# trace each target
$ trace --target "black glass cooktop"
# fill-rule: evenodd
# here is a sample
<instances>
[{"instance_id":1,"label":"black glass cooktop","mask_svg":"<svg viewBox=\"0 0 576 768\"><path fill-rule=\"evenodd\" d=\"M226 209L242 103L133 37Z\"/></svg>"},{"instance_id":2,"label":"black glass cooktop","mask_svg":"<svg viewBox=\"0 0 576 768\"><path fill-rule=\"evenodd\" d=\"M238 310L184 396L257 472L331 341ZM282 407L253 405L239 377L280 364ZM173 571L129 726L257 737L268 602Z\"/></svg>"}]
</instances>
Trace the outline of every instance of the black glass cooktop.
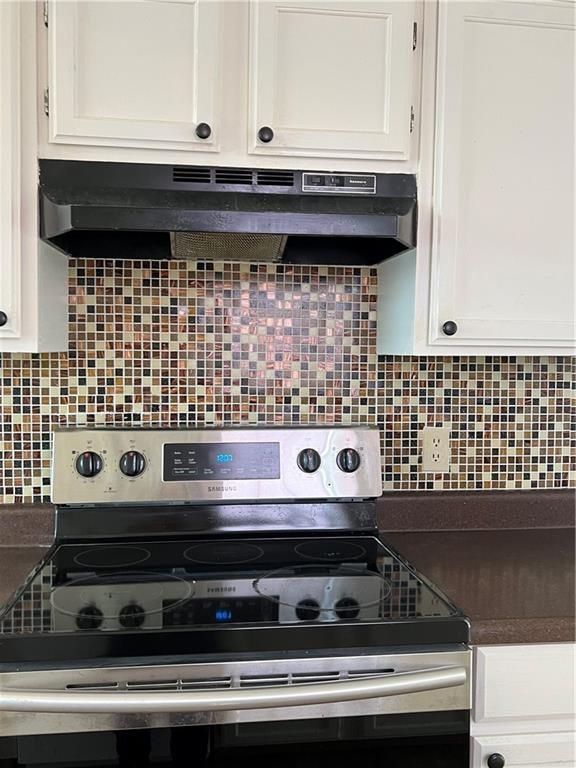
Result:
<instances>
[{"instance_id":1,"label":"black glass cooktop","mask_svg":"<svg viewBox=\"0 0 576 768\"><path fill-rule=\"evenodd\" d=\"M63 544L53 549L31 576L19 594L0 612L0 662L70 660L137 656L314 649L431 643L468 642L468 624L463 614L397 554L373 536L260 538L196 540L122 541L115 543Z\"/></svg>"}]
</instances>

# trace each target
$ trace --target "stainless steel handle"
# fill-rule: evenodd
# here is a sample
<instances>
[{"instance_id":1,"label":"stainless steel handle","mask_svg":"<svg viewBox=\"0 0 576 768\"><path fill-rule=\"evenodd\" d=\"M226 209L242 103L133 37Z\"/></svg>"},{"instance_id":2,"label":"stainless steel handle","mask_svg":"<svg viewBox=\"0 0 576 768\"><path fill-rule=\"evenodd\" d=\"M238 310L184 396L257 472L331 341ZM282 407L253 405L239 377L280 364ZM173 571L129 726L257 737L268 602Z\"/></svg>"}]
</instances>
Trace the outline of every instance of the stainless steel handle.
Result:
<instances>
[{"instance_id":1,"label":"stainless steel handle","mask_svg":"<svg viewBox=\"0 0 576 768\"><path fill-rule=\"evenodd\" d=\"M332 703L373 698L434 690L465 685L468 673L464 667L457 666L329 683L313 683L282 687L278 686L262 688L207 691L134 692L122 690L117 692L41 691L18 689L0 691L0 711L70 713L137 714L239 710Z\"/></svg>"}]
</instances>

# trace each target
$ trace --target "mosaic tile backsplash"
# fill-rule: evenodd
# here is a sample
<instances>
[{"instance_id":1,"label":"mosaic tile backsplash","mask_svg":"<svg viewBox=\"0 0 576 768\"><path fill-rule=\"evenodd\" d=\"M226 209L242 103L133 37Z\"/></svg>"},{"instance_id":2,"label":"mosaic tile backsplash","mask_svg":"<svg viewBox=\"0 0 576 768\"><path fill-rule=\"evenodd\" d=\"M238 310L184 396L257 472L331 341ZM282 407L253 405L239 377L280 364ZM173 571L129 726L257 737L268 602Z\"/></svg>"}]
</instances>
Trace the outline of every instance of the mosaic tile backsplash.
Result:
<instances>
[{"instance_id":1,"label":"mosaic tile backsplash","mask_svg":"<svg viewBox=\"0 0 576 768\"><path fill-rule=\"evenodd\" d=\"M54 425L173 425L355 423L379 423L383 428L382 465L385 490L443 490L574 487L575 483L572 389L574 362L571 358L439 357L434 358L376 357L377 271L371 268L317 267L235 263L150 262L70 261L70 321L68 353L0 355L0 503L16 503L49 500L50 431ZM419 432L426 425L451 427L452 471L438 475L421 472Z\"/></svg>"}]
</instances>

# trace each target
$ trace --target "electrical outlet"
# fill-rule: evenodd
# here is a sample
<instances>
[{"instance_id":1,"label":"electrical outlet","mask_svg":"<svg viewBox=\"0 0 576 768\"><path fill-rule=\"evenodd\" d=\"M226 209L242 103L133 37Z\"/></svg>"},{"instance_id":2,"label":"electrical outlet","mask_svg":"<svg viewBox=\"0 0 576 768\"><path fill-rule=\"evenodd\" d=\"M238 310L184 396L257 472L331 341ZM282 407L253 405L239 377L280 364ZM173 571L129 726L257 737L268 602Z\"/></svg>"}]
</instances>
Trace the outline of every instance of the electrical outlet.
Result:
<instances>
[{"instance_id":1,"label":"electrical outlet","mask_svg":"<svg viewBox=\"0 0 576 768\"><path fill-rule=\"evenodd\" d=\"M450 460L451 456L450 445L450 427L424 427L422 431L422 471L441 473L450 471Z\"/></svg>"}]
</instances>

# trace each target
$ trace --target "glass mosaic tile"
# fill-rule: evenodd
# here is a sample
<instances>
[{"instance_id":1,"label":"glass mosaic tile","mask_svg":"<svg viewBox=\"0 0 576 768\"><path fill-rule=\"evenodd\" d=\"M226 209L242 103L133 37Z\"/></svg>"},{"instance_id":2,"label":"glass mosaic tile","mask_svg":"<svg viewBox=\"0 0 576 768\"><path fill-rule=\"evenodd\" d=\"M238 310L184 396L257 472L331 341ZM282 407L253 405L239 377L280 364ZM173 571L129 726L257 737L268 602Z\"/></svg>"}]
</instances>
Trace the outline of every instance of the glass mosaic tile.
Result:
<instances>
[{"instance_id":1,"label":"glass mosaic tile","mask_svg":"<svg viewBox=\"0 0 576 768\"><path fill-rule=\"evenodd\" d=\"M50 500L50 430L56 425L206 426L235 424L380 423L383 430L383 477L385 490L445 490L566 487L576 485L573 389L574 359L568 358L378 357L376 352L377 270L370 268L228 263L71 260L69 274L69 349L67 353L0 354L0 504ZM450 425L453 462L449 473L436 475L420 471L419 431L425 426Z\"/></svg>"}]
</instances>

